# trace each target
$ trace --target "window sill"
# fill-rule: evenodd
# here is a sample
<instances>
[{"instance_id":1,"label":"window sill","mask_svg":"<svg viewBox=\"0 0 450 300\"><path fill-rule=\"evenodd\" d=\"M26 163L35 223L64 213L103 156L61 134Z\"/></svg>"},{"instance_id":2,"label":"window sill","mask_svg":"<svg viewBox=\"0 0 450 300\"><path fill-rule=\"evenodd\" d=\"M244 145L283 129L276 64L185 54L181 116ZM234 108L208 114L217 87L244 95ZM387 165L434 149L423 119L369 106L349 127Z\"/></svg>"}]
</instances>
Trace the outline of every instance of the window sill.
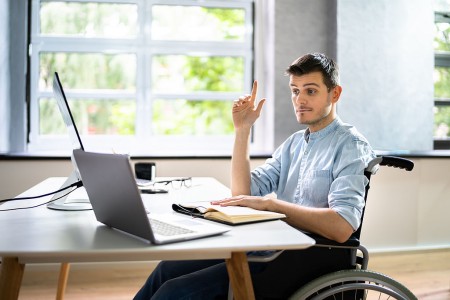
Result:
<instances>
[{"instance_id":1,"label":"window sill","mask_svg":"<svg viewBox=\"0 0 450 300\"><path fill-rule=\"evenodd\" d=\"M44 153L16 152L18 153L0 153L0 160L65 160L69 158L69 154L65 153L50 152ZM450 158L450 150L413 151L400 150L392 151L383 151L377 150L374 152L378 155L397 156L407 158ZM131 159L135 160L154 159L174 160L179 159L179 160L200 159L231 159L231 155L184 155L171 156L169 155L145 155L141 154L139 155L131 155ZM269 158L272 154L257 153L259 154L251 154L251 159L264 159Z\"/></svg>"}]
</instances>

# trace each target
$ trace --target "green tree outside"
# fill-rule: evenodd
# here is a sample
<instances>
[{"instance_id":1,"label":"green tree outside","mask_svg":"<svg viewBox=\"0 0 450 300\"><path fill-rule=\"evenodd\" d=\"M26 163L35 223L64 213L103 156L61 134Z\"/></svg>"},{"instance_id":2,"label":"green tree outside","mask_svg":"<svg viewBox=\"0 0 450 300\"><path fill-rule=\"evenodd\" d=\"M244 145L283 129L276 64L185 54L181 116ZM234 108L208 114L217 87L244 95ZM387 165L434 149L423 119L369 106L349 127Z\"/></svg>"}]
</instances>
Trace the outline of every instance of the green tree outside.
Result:
<instances>
[{"instance_id":1,"label":"green tree outside","mask_svg":"<svg viewBox=\"0 0 450 300\"><path fill-rule=\"evenodd\" d=\"M51 89L54 71L58 71L65 88L76 90L90 90L109 93L116 91L136 91L136 69L137 61L134 54L74 53L55 53L47 52L40 54L40 64L39 89L44 90ZM137 34L137 12L136 5L87 3L67 3L49 2L41 4L41 33L45 35L95 37L131 37ZM159 135L211 135L232 134L233 128L230 112L232 101L203 100L169 99L154 99L152 103L152 133ZM76 122L83 134L106 134L135 135L136 108L135 99L112 100L98 99L71 99L70 104ZM182 68L183 88L189 92L207 91L230 92L238 92L243 90L243 80L244 62L241 57L184 56ZM222 32L223 40L241 40L240 31L229 32L228 28L244 27L244 15L242 9L226 9L202 8L195 10L196 19L204 19L216 26L215 31ZM51 135L65 133L65 128L54 100L40 99L39 104L40 114L40 134ZM174 20L163 15L171 14L171 6L155 6L155 10L160 8L161 20ZM155 56L153 60L161 66L169 64L167 56ZM175 23L169 26L179 26Z\"/></svg>"}]
</instances>

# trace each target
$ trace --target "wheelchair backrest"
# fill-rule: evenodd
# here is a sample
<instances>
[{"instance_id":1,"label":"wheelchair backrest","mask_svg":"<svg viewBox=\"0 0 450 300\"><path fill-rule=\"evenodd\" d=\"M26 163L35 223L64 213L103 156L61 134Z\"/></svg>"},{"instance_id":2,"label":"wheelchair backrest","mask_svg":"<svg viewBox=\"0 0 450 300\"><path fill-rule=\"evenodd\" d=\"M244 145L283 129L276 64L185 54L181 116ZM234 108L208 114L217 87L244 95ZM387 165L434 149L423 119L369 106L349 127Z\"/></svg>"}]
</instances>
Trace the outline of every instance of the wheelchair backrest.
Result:
<instances>
[{"instance_id":1,"label":"wheelchair backrest","mask_svg":"<svg viewBox=\"0 0 450 300\"><path fill-rule=\"evenodd\" d=\"M360 226L357 231L353 233L352 237L359 240L361 232L365 210L367 203L368 192L370 188L370 182L371 176L375 174L378 170L380 166L384 166L398 168L403 169L407 171L411 171L414 167L414 162L410 160L404 158L393 156L378 156L369 163L367 168L365 169L364 174L367 178L368 182L365 188L365 192L364 199L366 205L363 209Z\"/></svg>"}]
</instances>

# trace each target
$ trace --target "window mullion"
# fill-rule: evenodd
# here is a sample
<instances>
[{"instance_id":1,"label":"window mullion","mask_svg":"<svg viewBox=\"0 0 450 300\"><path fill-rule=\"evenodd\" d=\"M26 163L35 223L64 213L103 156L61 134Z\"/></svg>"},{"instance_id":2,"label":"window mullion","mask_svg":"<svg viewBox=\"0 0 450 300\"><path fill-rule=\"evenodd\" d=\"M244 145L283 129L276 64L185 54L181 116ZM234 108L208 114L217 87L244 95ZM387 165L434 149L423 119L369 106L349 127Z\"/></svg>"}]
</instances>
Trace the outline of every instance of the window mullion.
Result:
<instances>
[{"instance_id":1,"label":"window mullion","mask_svg":"<svg viewBox=\"0 0 450 300\"><path fill-rule=\"evenodd\" d=\"M138 140L149 139L151 135L149 128L151 128L151 106L149 78L148 63L147 44L149 40L147 33L151 24L151 19L148 8L149 6L146 0L140 0L138 3L138 24L139 28L138 39L138 45L136 54L137 56L137 73L136 77L137 81L137 89L136 122L135 120L136 128L135 136Z\"/></svg>"}]
</instances>

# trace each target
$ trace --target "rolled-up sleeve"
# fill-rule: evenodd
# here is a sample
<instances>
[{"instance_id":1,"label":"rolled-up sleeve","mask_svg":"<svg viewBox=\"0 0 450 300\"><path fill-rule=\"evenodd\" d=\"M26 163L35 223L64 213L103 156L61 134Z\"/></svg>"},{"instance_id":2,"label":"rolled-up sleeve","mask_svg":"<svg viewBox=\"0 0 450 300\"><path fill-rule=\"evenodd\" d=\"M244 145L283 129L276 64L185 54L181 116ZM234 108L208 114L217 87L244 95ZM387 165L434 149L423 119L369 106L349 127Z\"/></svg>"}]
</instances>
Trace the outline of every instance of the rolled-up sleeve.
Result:
<instances>
[{"instance_id":1,"label":"rolled-up sleeve","mask_svg":"<svg viewBox=\"0 0 450 300\"><path fill-rule=\"evenodd\" d=\"M272 192L277 189L280 175L280 163L279 158L275 152L273 157L266 160L265 164L255 169L251 172L251 195L258 196L263 196L268 194Z\"/></svg>"},{"instance_id":2,"label":"rolled-up sleeve","mask_svg":"<svg viewBox=\"0 0 450 300\"><path fill-rule=\"evenodd\" d=\"M364 200L365 192L365 188L368 182L368 178L364 175L364 171L368 164L375 156L369 145L363 141L355 140L350 143L345 144L340 155L335 163L333 173L334 179L331 185L328 199L329 207L334 210L350 223L354 230L357 230L360 225L361 218L365 203Z\"/></svg>"}]
</instances>

